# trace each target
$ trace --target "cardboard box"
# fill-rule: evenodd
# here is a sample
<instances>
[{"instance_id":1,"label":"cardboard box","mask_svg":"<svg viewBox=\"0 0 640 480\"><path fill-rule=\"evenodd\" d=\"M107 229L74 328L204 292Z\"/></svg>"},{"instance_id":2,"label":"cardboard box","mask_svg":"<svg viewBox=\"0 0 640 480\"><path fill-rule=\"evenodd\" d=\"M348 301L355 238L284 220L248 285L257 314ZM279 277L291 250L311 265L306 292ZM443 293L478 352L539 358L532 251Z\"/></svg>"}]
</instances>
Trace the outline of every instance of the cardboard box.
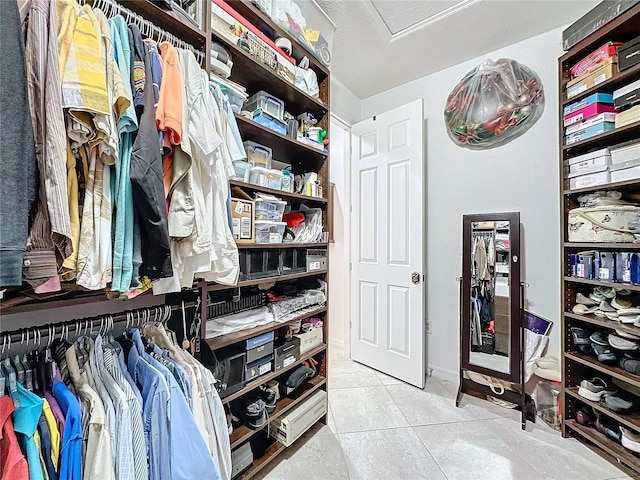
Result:
<instances>
[{"instance_id":1,"label":"cardboard box","mask_svg":"<svg viewBox=\"0 0 640 480\"><path fill-rule=\"evenodd\" d=\"M238 187L233 187L231 191L232 193L231 203L232 219L232 232L237 244L248 243L253 243L255 236L255 220L254 218L255 204L251 197Z\"/></svg>"},{"instance_id":2,"label":"cardboard box","mask_svg":"<svg viewBox=\"0 0 640 480\"><path fill-rule=\"evenodd\" d=\"M620 71L623 71L627 69L632 67L640 62L640 36L639 36L619 47L617 52L618 54Z\"/></svg>"},{"instance_id":3,"label":"cardboard box","mask_svg":"<svg viewBox=\"0 0 640 480\"><path fill-rule=\"evenodd\" d=\"M632 107L624 111L617 114L615 122L615 128L623 127L640 121L640 104Z\"/></svg>"},{"instance_id":4,"label":"cardboard box","mask_svg":"<svg viewBox=\"0 0 640 480\"><path fill-rule=\"evenodd\" d=\"M567 98L569 99L613 77L618 72L617 55L608 59L597 68L586 74L569 81L566 86L567 92Z\"/></svg>"},{"instance_id":5,"label":"cardboard box","mask_svg":"<svg viewBox=\"0 0 640 480\"><path fill-rule=\"evenodd\" d=\"M327 269L327 249L307 249L307 271L323 270Z\"/></svg>"},{"instance_id":6,"label":"cardboard box","mask_svg":"<svg viewBox=\"0 0 640 480\"><path fill-rule=\"evenodd\" d=\"M316 328L308 332L294 335L300 339L300 353L303 354L308 351L322 344L323 340L323 328Z\"/></svg>"},{"instance_id":7,"label":"cardboard box","mask_svg":"<svg viewBox=\"0 0 640 480\"><path fill-rule=\"evenodd\" d=\"M301 355L300 348L300 339L294 335L291 340L287 341L280 345L275 347L274 352L275 362L275 372L280 371L290 366L299 360Z\"/></svg>"},{"instance_id":8,"label":"cardboard box","mask_svg":"<svg viewBox=\"0 0 640 480\"><path fill-rule=\"evenodd\" d=\"M245 378L244 376L245 383L253 380L258 377L266 374L272 371L272 355L268 355L255 361L251 363L247 363L245 369Z\"/></svg>"}]
</instances>

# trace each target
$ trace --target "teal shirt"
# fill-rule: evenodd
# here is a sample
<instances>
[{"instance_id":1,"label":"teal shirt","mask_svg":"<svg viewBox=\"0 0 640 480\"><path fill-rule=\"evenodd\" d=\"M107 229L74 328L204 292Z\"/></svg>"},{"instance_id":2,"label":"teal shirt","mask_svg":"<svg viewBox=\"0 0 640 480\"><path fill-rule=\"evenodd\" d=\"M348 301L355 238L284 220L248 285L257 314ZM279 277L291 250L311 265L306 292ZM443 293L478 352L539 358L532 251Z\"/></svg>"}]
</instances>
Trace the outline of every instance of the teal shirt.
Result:
<instances>
[{"instance_id":1,"label":"teal shirt","mask_svg":"<svg viewBox=\"0 0 640 480\"><path fill-rule=\"evenodd\" d=\"M14 429L23 448L26 453L29 470L29 476L30 480L44 480L44 477L38 449L34 437L40 416L43 410L43 406L44 400L28 390L18 383L17 385L20 402L20 406L14 411L13 417Z\"/></svg>"}]
</instances>

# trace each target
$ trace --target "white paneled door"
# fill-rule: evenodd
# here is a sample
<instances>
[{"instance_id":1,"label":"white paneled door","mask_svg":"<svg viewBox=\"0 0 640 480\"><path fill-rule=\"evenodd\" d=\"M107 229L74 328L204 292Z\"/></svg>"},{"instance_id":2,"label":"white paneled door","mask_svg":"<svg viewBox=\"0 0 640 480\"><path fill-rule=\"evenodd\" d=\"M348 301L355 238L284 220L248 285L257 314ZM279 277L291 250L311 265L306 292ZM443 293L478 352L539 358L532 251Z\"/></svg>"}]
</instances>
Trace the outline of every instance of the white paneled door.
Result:
<instances>
[{"instance_id":1,"label":"white paneled door","mask_svg":"<svg viewBox=\"0 0 640 480\"><path fill-rule=\"evenodd\" d=\"M425 347L424 263L425 235L423 140L423 107L421 99L352 126L351 193L351 323L350 338L352 359L418 387L424 387L426 362Z\"/></svg>"}]
</instances>

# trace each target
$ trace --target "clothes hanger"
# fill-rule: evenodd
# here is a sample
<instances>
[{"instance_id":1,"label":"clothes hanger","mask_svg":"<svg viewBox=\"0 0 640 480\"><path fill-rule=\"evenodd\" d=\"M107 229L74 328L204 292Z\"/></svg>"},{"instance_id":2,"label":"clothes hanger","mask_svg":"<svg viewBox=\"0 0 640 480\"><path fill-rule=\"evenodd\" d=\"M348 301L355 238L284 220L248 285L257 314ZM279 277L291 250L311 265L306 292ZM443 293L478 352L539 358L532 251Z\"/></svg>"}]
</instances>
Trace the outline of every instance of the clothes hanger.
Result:
<instances>
[{"instance_id":1,"label":"clothes hanger","mask_svg":"<svg viewBox=\"0 0 640 480\"><path fill-rule=\"evenodd\" d=\"M5 394L5 388L6 380L4 375L0 375L0 398L2 398ZM2 358L4 354L6 345L6 335L3 335L2 349L0 352L0 358Z\"/></svg>"},{"instance_id":2,"label":"clothes hanger","mask_svg":"<svg viewBox=\"0 0 640 480\"><path fill-rule=\"evenodd\" d=\"M25 371L21 362L20 354L22 353L24 347L25 337L25 329L20 332L21 337L20 344L13 360L13 366L16 372L16 376L17 380L20 384L24 385L25 381Z\"/></svg>"},{"instance_id":3,"label":"clothes hanger","mask_svg":"<svg viewBox=\"0 0 640 480\"><path fill-rule=\"evenodd\" d=\"M26 329L26 347L21 360L21 365L24 371L24 380L23 384L29 391L33 391L33 370L31 364L29 363L27 353L29 352L30 334L31 329ZM33 334L34 344L35 346L36 333L33 329Z\"/></svg>"},{"instance_id":4,"label":"clothes hanger","mask_svg":"<svg viewBox=\"0 0 640 480\"><path fill-rule=\"evenodd\" d=\"M11 364L10 359L8 354L6 359L0 363L0 372L5 380L6 385L8 385L9 390L9 394L12 399L16 409L21 406L20 398L17 389L17 382L16 373ZM11 339L10 335L7 335L8 342L7 349L7 353L9 354L11 346Z\"/></svg>"}]
</instances>

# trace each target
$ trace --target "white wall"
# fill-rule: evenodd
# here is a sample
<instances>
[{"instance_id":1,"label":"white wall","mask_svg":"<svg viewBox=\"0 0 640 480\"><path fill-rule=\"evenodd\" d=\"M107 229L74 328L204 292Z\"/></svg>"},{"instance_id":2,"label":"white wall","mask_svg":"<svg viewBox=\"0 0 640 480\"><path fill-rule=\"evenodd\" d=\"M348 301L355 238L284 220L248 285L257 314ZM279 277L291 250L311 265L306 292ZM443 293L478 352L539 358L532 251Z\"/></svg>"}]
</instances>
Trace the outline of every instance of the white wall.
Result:
<instances>
[{"instance_id":1,"label":"white wall","mask_svg":"<svg viewBox=\"0 0 640 480\"><path fill-rule=\"evenodd\" d=\"M436 370L457 371L459 343L459 288L455 278L461 276L462 214L520 211L523 234L522 240L523 278L530 285L526 292L526 309L554 321L548 352L558 355L560 347L559 186L557 99L557 59L561 54L561 29L556 29L478 58L422 78L362 101L362 119L424 97L425 114L427 179L427 285L428 319L431 329L428 339L428 366ZM522 136L501 147L484 151L472 151L456 146L447 136L443 116L447 96L466 73L487 58L509 57L530 67L541 77L547 102L544 114L534 126ZM424 51L419 57L428 62L428 53Z\"/></svg>"},{"instance_id":2,"label":"white wall","mask_svg":"<svg viewBox=\"0 0 640 480\"><path fill-rule=\"evenodd\" d=\"M331 113L350 125L359 121L360 120L361 100L339 80L332 75L330 78L330 103Z\"/></svg>"}]
</instances>

